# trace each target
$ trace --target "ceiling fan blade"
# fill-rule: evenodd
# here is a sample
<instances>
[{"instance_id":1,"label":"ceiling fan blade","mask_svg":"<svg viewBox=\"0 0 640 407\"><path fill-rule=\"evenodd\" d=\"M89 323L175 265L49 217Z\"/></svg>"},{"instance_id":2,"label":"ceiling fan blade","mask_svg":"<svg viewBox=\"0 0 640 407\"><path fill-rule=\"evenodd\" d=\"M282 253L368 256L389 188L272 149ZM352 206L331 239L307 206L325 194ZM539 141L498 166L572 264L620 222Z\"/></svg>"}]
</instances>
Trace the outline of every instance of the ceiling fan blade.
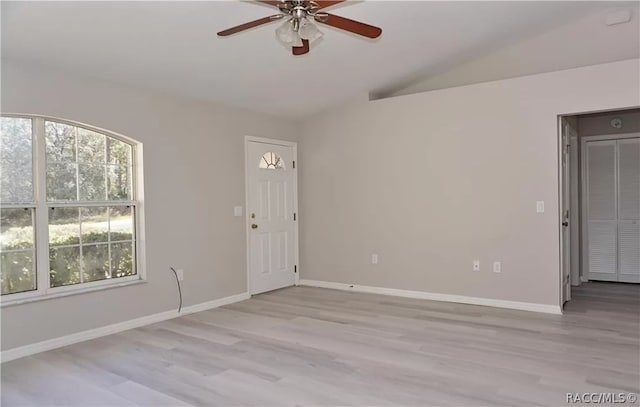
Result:
<instances>
[{"instance_id":1,"label":"ceiling fan blade","mask_svg":"<svg viewBox=\"0 0 640 407\"><path fill-rule=\"evenodd\" d=\"M283 1L273 0L256 0L256 2L262 3L278 7L284 3Z\"/></svg>"},{"instance_id":2,"label":"ceiling fan blade","mask_svg":"<svg viewBox=\"0 0 640 407\"><path fill-rule=\"evenodd\" d=\"M316 0L312 0L312 3L315 3L320 7L316 10L319 10L325 8L341 3L345 2L346 0L326 1Z\"/></svg>"},{"instance_id":3,"label":"ceiling fan blade","mask_svg":"<svg viewBox=\"0 0 640 407\"><path fill-rule=\"evenodd\" d=\"M292 53L297 56L305 54L309 52L309 41L305 39L302 39L303 46L297 47L292 47Z\"/></svg>"},{"instance_id":4,"label":"ceiling fan blade","mask_svg":"<svg viewBox=\"0 0 640 407\"><path fill-rule=\"evenodd\" d=\"M266 17L236 26L223 31L217 33L218 36L227 36L258 26L272 22L281 19L284 15L271 15L273 16Z\"/></svg>"},{"instance_id":5,"label":"ceiling fan blade","mask_svg":"<svg viewBox=\"0 0 640 407\"><path fill-rule=\"evenodd\" d=\"M324 24L373 39L379 37L383 30L377 27L332 14L326 13L326 18L316 19L317 22Z\"/></svg>"}]
</instances>

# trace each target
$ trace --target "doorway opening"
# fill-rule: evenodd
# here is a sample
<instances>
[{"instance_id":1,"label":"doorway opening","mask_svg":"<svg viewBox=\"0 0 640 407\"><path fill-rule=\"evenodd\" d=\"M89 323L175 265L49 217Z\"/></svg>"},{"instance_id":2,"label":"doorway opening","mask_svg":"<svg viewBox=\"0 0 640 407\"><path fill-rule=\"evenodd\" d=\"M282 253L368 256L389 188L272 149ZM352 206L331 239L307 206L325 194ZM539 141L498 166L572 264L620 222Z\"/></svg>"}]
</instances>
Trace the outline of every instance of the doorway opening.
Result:
<instances>
[{"instance_id":1,"label":"doorway opening","mask_svg":"<svg viewBox=\"0 0 640 407\"><path fill-rule=\"evenodd\" d=\"M573 296L580 302L598 292L607 293L623 291L630 291L640 294L640 221L640 108L634 108L594 113L564 115L559 117L560 156L561 260L561 305L571 304ZM616 286L623 284L633 285L623 289Z\"/></svg>"}]
</instances>

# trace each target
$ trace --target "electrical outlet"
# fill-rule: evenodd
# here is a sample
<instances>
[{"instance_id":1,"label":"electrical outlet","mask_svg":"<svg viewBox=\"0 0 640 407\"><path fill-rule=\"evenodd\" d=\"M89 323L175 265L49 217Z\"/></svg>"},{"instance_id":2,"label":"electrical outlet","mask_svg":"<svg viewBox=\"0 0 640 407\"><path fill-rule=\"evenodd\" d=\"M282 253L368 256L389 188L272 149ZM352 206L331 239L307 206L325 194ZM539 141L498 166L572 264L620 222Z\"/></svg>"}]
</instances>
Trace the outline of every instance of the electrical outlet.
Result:
<instances>
[{"instance_id":1,"label":"electrical outlet","mask_svg":"<svg viewBox=\"0 0 640 407\"><path fill-rule=\"evenodd\" d=\"M378 264L378 254L372 254L371 259L371 263L375 265L376 264Z\"/></svg>"},{"instance_id":2,"label":"electrical outlet","mask_svg":"<svg viewBox=\"0 0 640 407\"><path fill-rule=\"evenodd\" d=\"M500 273L501 271L501 262L497 261L496 260L493 264L493 272L496 273Z\"/></svg>"},{"instance_id":3,"label":"electrical outlet","mask_svg":"<svg viewBox=\"0 0 640 407\"><path fill-rule=\"evenodd\" d=\"M176 272L177 276L179 281L183 281L184 279L184 270L182 269L177 269Z\"/></svg>"},{"instance_id":4,"label":"electrical outlet","mask_svg":"<svg viewBox=\"0 0 640 407\"><path fill-rule=\"evenodd\" d=\"M473 271L480 271L480 261L478 260L474 260L473 263Z\"/></svg>"}]
</instances>

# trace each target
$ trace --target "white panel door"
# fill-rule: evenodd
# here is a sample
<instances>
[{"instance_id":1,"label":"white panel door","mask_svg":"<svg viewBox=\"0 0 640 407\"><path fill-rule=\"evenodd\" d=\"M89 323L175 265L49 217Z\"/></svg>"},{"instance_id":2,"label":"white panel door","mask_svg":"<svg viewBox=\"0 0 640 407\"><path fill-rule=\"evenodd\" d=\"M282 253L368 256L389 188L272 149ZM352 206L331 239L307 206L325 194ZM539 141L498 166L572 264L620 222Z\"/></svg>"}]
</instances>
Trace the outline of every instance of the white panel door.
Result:
<instances>
[{"instance_id":1,"label":"white panel door","mask_svg":"<svg viewBox=\"0 0 640 407\"><path fill-rule=\"evenodd\" d=\"M249 238L249 279L250 293L254 294L294 285L295 281L295 254L297 239L294 219L295 187L294 146L251 141L247 141L247 207Z\"/></svg>"},{"instance_id":2,"label":"white panel door","mask_svg":"<svg viewBox=\"0 0 640 407\"><path fill-rule=\"evenodd\" d=\"M617 229L616 144L616 140L586 142L586 161L585 165L586 173L587 232L588 268L589 278L593 280L617 281Z\"/></svg>"},{"instance_id":3,"label":"white panel door","mask_svg":"<svg viewBox=\"0 0 640 407\"><path fill-rule=\"evenodd\" d=\"M623 139L617 141L618 152L617 156L618 200L618 281L625 282L640 282L640 139Z\"/></svg>"}]
</instances>

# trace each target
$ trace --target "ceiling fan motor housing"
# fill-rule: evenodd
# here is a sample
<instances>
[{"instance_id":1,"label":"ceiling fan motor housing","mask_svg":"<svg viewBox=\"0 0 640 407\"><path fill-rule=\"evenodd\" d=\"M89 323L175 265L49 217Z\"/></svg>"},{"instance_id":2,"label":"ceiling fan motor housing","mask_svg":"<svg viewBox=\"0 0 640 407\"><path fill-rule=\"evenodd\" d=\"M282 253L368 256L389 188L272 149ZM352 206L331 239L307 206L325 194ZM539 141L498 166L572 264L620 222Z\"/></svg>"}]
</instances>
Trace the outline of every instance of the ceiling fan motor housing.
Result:
<instances>
[{"instance_id":1,"label":"ceiling fan motor housing","mask_svg":"<svg viewBox=\"0 0 640 407\"><path fill-rule=\"evenodd\" d=\"M311 17L322 22L326 21L328 15L325 13L317 13L317 10L323 8L314 1L296 0L290 0L286 1L283 1L279 8L283 14L291 16L292 21L296 32L304 18Z\"/></svg>"}]
</instances>

